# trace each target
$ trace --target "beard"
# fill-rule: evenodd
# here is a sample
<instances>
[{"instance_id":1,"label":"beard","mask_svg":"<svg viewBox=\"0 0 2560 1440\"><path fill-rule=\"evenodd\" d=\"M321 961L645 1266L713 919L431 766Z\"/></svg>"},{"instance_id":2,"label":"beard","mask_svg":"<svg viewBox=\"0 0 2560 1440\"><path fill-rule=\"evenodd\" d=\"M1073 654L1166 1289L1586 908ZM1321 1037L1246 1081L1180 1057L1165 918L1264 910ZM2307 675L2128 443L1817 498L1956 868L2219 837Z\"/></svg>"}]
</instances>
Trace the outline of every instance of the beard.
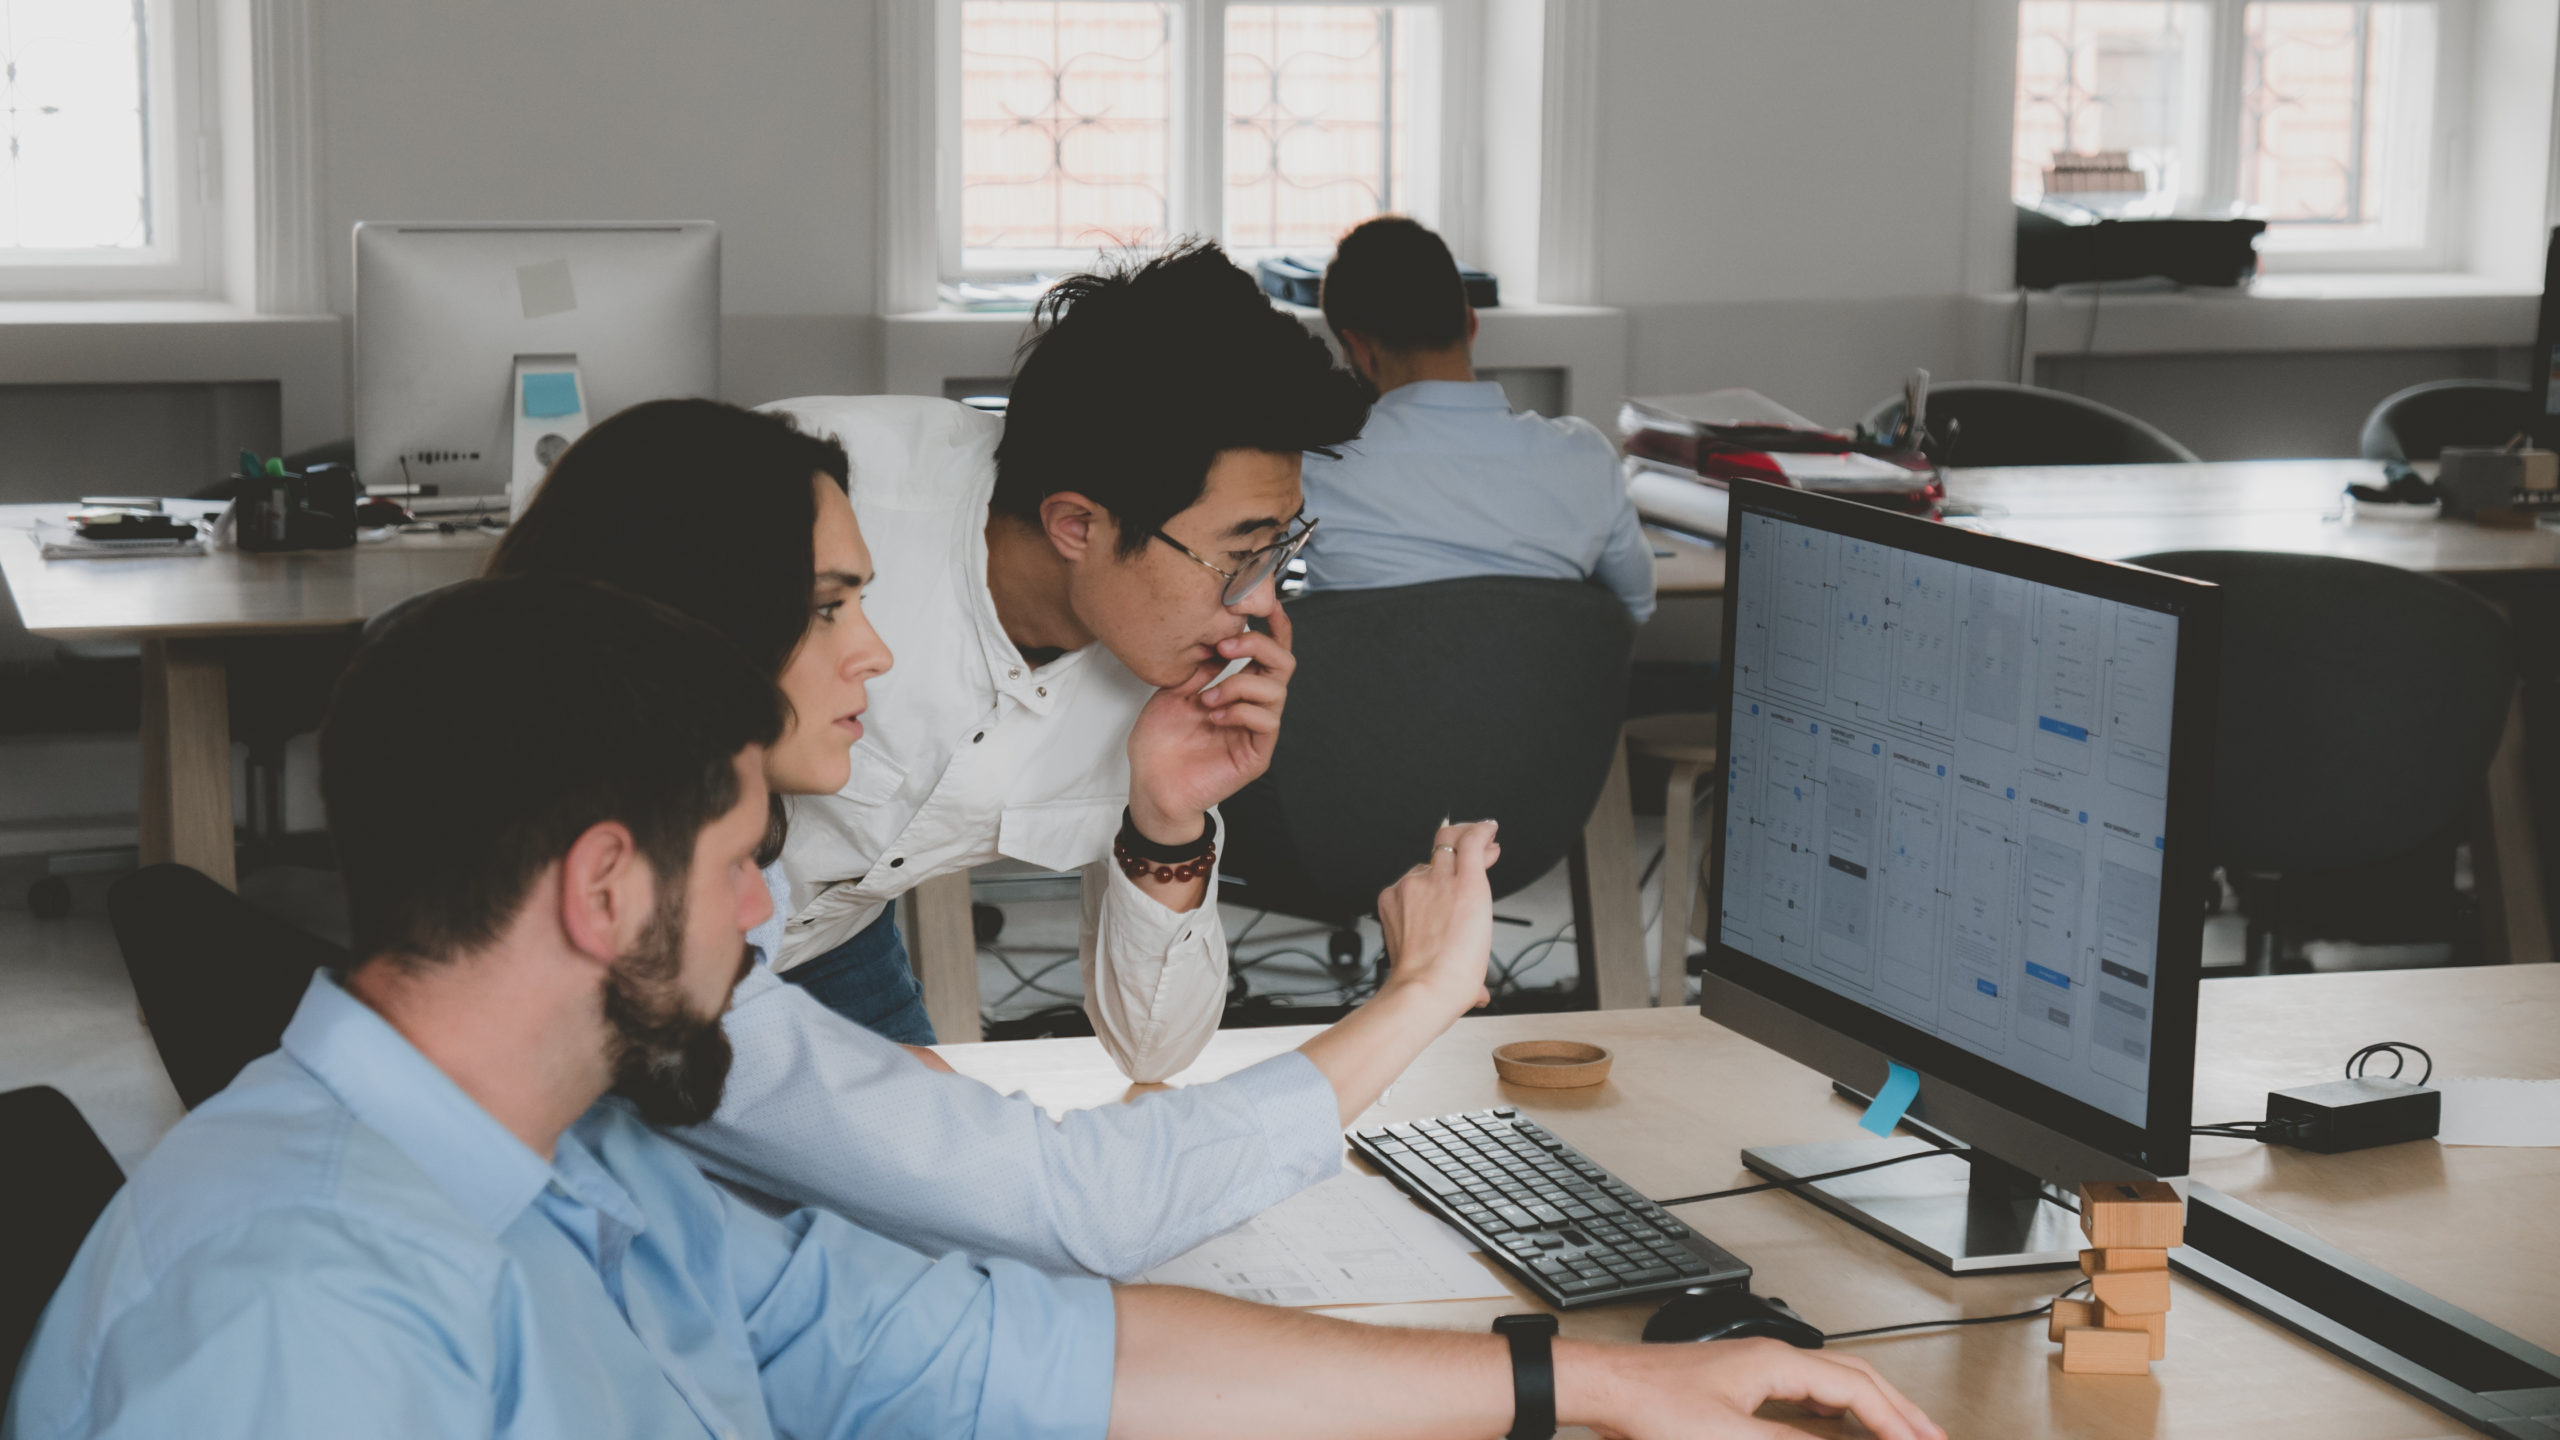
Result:
<instances>
[{"instance_id":1,"label":"beard","mask_svg":"<svg viewBox=\"0 0 2560 1440\"><path fill-rule=\"evenodd\" d=\"M680 890L658 906L637 947L617 961L608 974L602 1009L611 1033L609 1056L614 1077L612 1092L631 1102L645 1121L658 1126L689 1126L709 1121L718 1107L734 1054L718 1013L703 1017L686 1010L681 980L687 908ZM752 966L753 950L742 947L740 977Z\"/></svg>"}]
</instances>

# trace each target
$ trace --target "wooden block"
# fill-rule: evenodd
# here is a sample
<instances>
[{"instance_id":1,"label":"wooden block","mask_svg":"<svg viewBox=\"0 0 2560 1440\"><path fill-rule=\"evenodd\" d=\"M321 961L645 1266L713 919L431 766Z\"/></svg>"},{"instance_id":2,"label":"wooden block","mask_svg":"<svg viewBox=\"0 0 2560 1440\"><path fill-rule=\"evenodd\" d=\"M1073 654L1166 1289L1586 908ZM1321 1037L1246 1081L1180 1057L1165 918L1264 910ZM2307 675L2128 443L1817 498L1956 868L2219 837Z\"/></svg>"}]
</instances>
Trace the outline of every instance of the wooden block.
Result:
<instances>
[{"instance_id":1,"label":"wooden block","mask_svg":"<svg viewBox=\"0 0 2560 1440\"><path fill-rule=\"evenodd\" d=\"M2171 1288L2168 1271L2102 1272L2089 1278L2092 1294L2110 1314L2120 1312L2130 1315L2143 1315L2164 1312L2170 1307Z\"/></svg>"},{"instance_id":2,"label":"wooden block","mask_svg":"<svg viewBox=\"0 0 2560 1440\"><path fill-rule=\"evenodd\" d=\"M2049 1318L2048 1339L2054 1343L2061 1343L2065 1332L2077 1328L2102 1328L2096 1303L2088 1300L2061 1299L2055 1302Z\"/></svg>"},{"instance_id":3,"label":"wooden block","mask_svg":"<svg viewBox=\"0 0 2560 1440\"><path fill-rule=\"evenodd\" d=\"M2139 1331L2075 1328L2063 1332L2061 1363L2065 1373L2139 1375L2149 1373L2149 1340Z\"/></svg>"},{"instance_id":4,"label":"wooden block","mask_svg":"<svg viewBox=\"0 0 2560 1440\"><path fill-rule=\"evenodd\" d=\"M2092 1322L2095 1327L2111 1331L2142 1332L2149 1336L2149 1358L2156 1361L2165 1357L2165 1332L2167 1315L2165 1311L2140 1314L2119 1312L2098 1304L2096 1317Z\"/></svg>"},{"instance_id":5,"label":"wooden block","mask_svg":"<svg viewBox=\"0 0 2560 1440\"><path fill-rule=\"evenodd\" d=\"M2165 1249L2117 1248L2109 1250L2085 1249L2079 1252L2081 1269L2085 1275L2095 1275L2104 1270L2118 1271L2166 1270L2168 1253Z\"/></svg>"},{"instance_id":6,"label":"wooden block","mask_svg":"<svg viewBox=\"0 0 2560 1440\"><path fill-rule=\"evenodd\" d=\"M2157 1181L2084 1184L2080 1187L2081 1225L2093 1247L2101 1249L2132 1248L2162 1249L2175 1247L2182 1242L2183 1202L2171 1186Z\"/></svg>"}]
</instances>

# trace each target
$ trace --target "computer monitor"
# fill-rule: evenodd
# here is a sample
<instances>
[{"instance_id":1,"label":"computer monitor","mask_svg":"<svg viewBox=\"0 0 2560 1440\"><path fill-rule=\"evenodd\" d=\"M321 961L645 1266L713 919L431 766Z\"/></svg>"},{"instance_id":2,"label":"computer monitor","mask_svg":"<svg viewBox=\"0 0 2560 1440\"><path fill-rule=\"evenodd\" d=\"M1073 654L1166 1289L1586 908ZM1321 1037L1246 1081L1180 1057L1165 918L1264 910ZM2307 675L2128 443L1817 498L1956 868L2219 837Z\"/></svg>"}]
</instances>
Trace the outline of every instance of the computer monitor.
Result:
<instances>
[{"instance_id":1,"label":"computer monitor","mask_svg":"<svg viewBox=\"0 0 2560 1440\"><path fill-rule=\"evenodd\" d=\"M1898 1066L1919 1076L1908 1119L1961 1151L1797 1189L1953 1273L2074 1263L2081 1241L2070 1213L2043 1200L2044 1185L2183 1174L2187 1165L2219 619L2215 587L1772 485L1732 484L1720 730L1727 777L1716 803L1703 1014L1871 1097ZM1789 1181L1932 1147L1928 1138L1897 1138L1746 1149L1750 1168Z\"/></svg>"},{"instance_id":2,"label":"computer monitor","mask_svg":"<svg viewBox=\"0 0 2560 1440\"><path fill-rule=\"evenodd\" d=\"M711 222L550 225L365 223L355 226L357 469L367 486L433 486L438 496L527 498L544 469L591 421L647 399L714 395L718 387L720 237Z\"/></svg>"}]
</instances>

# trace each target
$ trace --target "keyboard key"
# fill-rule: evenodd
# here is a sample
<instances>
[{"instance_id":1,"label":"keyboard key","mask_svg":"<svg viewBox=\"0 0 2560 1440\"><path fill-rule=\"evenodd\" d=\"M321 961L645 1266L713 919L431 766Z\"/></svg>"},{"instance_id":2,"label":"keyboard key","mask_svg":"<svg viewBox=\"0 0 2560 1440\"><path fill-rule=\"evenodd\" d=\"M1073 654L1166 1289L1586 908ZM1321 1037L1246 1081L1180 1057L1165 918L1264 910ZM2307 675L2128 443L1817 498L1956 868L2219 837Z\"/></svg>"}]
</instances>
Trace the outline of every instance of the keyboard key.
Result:
<instances>
[{"instance_id":1,"label":"keyboard key","mask_svg":"<svg viewBox=\"0 0 2560 1440\"><path fill-rule=\"evenodd\" d=\"M1529 1229L1536 1225L1537 1221L1530 1211L1513 1204L1504 1203L1493 1206L1496 1214L1507 1227L1515 1229Z\"/></svg>"},{"instance_id":2,"label":"keyboard key","mask_svg":"<svg viewBox=\"0 0 2560 1440\"><path fill-rule=\"evenodd\" d=\"M1674 1267L1657 1265L1643 1268L1624 1275L1622 1279L1627 1283L1637 1285L1650 1284L1677 1278Z\"/></svg>"},{"instance_id":3,"label":"keyboard key","mask_svg":"<svg viewBox=\"0 0 2560 1440\"><path fill-rule=\"evenodd\" d=\"M1459 1183L1433 1169L1417 1166L1410 1173L1418 1182L1438 1195L1449 1196L1459 1194L1463 1188Z\"/></svg>"},{"instance_id":4,"label":"keyboard key","mask_svg":"<svg viewBox=\"0 0 2560 1440\"><path fill-rule=\"evenodd\" d=\"M1562 1293L1569 1296L1580 1296L1607 1290L1613 1287L1609 1282L1589 1279L1566 1280L1555 1287Z\"/></svg>"},{"instance_id":5,"label":"keyboard key","mask_svg":"<svg viewBox=\"0 0 2560 1440\"><path fill-rule=\"evenodd\" d=\"M1567 1204L1560 1207L1565 1216L1574 1220L1585 1220L1593 1218L1595 1213L1592 1209L1580 1204Z\"/></svg>"},{"instance_id":6,"label":"keyboard key","mask_svg":"<svg viewBox=\"0 0 2560 1440\"><path fill-rule=\"evenodd\" d=\"M1570 1276L1570 1271L1564 1262L1552 1256L1542 1256L1530 1261L1531 1268L1537 1273L1559 1280Z\"/></svg>"},{"instance_id":7,"label":"keyboard key","mask_svg":"<svg viewBox=\"0 0 2560 1440\"><path fill-rule=\"evenodd\" d=\"M1562 1249L1566 1242L1561 1236L1550 1234L1539 1234L1535 1239L1535 1243L1540 1249L1550 1251Z\"/></svg>"},{"instance_id":8,"label":"keyboard key","mask_svg":"<svg viewBox=\"0 0 2560 1440\"><path fill-rule=\"evenodd\" d=\"M1545 1224L1560 1226L1566 1222L1567 1217L1552 1206L1544 1203L1536 1203L1527 1207L1529 1213Z\"/></svg>"}]
</instances>

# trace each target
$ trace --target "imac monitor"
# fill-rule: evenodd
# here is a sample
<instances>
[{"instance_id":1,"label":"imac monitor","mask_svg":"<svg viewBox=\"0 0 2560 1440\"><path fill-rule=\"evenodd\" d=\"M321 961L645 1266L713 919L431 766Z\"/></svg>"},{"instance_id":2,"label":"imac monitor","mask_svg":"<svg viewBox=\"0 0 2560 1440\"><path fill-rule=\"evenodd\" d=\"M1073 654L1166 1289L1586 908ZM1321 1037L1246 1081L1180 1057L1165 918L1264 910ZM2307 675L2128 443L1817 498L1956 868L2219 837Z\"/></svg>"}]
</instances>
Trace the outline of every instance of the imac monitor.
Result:
<instances>
[{"instance_id":1,"label":"imac monitor","mask_svg":"<svg viewBox=\"0 0 2560 1440\"><path fill-rule=\"evenodd\" d=\"M1953 1273L2074 1263L2081 1243L2072 1214L2044 1199L2044 1185L2183 1174L2187 1163L2219 617L2214 586L1747 480L1732 485L1721 727L1727 775L1717 802L1702 1013L1871 1096L1896 1068L1918 1075L1912 1128L1958 1152L1798 1188ZM1929 1147L1929 1138L1748 1149L1746 1165L1789 1181Z\"/></svg>"},{"instance_id":2,"label":"imac monitor","mask_svg":"<svg viewBox=\"0 0 2560 1440\"><path fill-rule=\"evenodd\" d=\"M368 222L355 226L357 468L367 485L433 487L435 496L523 500L551 460L593 420L648 399L715 395L718 387L719 236L712 223L533 225L403 224Z\"/></svg>"},{"instance_id":3,"label":"imac monitor","mask_svg":"<svg viewBox=\"0 0 2560 1440\"><path fill-rule=\"evenodd\" d=\"M2545 285L2540 304L2536 343L2528 367L2527 382L2531 391L2530 426L2534 444L2541 449L2560 449L2560 228L2553 229L2547 249Z\"/></svg>"}]
</instances>

